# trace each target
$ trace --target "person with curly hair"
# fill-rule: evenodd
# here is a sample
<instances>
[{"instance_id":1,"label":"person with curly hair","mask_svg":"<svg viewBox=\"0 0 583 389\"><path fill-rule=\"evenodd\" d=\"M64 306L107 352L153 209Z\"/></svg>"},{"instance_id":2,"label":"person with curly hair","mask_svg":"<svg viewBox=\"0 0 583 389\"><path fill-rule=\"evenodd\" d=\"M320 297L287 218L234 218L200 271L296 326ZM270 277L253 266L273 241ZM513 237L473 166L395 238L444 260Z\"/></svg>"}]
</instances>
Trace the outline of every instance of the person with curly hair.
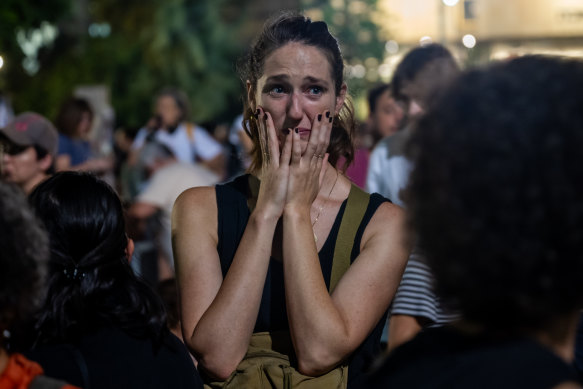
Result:
<instances>
[{"instance_id":1,"label":"person with curly hair","mask_svg":"<svg viewBox=\"0 0 583 389\"><path fill-rule=\"evenodd\" d=\"M15 332L20 332L28 319L32 316L43 290L49 247L46 233L28 205L24 194L16 185L0 182L0 388L6 389L44 388L49 387L54 388L73 389L74 387L61 381L44 376L44 371L39 364L28 359L24 355L13 351L13 336Z\"/></svg>"},{"instance_id":2,"label":"person with curly hair","mask_svg":"<svg viewBox=\"0 0 583 389\"><path fill-rule=\"evenodd\" d=\"M47 291L37 317L36 329L37 337L36 346L26 355L41 364L47 373L85 388L202 388L202 384L186 348L168 329L162 300L151 287L135 275L129 264L133 250L133 241L126 236L123 208L118 196L107 183L88 173L68 171L56 174L39 185L29 197L33 207L49 233L50 253Z\"/></svg>"},{"instance_id":3,"label":"person with curly hair","mask_svg":"<svg viewBox=\"0 0 583 389\"><path fill-rule=\"evenodd\" d=\"M411 135L408 153L414 165L405 197L411 229L415 232L436 280L436 291L446 304L461 313L461 319L450 326L425 330L410 342L393 351L383 365L367 382L365 388L580 388L571 366L576 328L583 301L583 179L583 62L579 60L534 56L528 56L466 72L434 101Z\"/></svg>"}]
</instances>

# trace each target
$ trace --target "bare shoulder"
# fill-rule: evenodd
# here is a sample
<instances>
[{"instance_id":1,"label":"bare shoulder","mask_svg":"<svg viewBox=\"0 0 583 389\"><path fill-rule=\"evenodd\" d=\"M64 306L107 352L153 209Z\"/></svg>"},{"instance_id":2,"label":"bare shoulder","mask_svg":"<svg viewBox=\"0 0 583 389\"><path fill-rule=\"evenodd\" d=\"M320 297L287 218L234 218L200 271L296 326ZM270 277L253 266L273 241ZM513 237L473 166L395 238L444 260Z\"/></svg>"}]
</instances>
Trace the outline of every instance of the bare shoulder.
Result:
<instances>
[{"instance_id":1,"label":"bare shoulder","mask_svg":"<svg viewBox=\"0 0 583 389\"><path fill-rule=\"evenodd\" d=\"M214 186L200 186L187 189L180 194L176 200L175 206L186 207L194 206L211 201L216 203L216 194Z\"/></svg>"},{"instance_id":2,"label":"bare shoulder","mask_svg":"<svg viewBox=\"0 0 583 389\"><path fill-rule=\"evenodd\" d=\"M402 238L405 228L405 213L401 207L389 202L383 202L378 207L365 229L363 236L361 245L363 246L372 240L381 239L385 239L390 236Z\"/></svg>"},{"instance_id":3,"label":"bare shoulder","mask_svg":"<svg viewBox=\"0 0 583 389\"><path fill-rule=\"evenodd\" d=\"M196 234L205 232L213 237L216 235L217 219L217 210L216 193L214 187L194 187L184 191L175 201L172 213L172 236L178 236L183 235L190 236L194 233ZM184 232L184 234L179 233Z\"/></svg>"},{"instance_id":4,"label":"bare shoulder","mask_svg":"<svg viewBox=\"0 0 583 389\"><path fill-rule=\"evenodd\" d=\"M216 209L216 196L215 187L207 186L203 186L199 187L195 187L187 189L179 195L174 204L173 217L182 215L184 212L197 211L197 213L202 212L210 212Z\"/></svg>"}]
</instances>

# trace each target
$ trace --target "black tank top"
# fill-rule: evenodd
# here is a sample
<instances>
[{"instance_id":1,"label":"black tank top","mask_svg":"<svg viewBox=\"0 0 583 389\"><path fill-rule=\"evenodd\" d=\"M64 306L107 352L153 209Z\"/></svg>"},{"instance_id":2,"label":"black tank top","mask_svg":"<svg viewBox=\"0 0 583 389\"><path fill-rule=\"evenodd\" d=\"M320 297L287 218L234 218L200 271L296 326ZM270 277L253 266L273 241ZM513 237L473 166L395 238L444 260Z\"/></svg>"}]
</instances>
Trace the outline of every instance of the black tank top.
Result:
<instances>
[{"instance_id":1,"label":"black tank top","mask_svg":"<svg viewBox=\"0 0 583 389\"><path fill-rule=\"evenodd\" d=\"M223 277L225 276L230 266L250 216L247 200L251 195L249 184L248 175L243 175L230 182L216 186L216 193L218 213L218 249ZM269 265L257 320L253 332L283 330L289 330L285 300L283 269L283 263L272 258ZM380 340L386 316L386 312L372 332L352 355L349 361L349 388L356 386L365 371L370 367L380 350ZM347 201L345 199L340 208L328 237L318 254L323 275L327 287L329 287L335 244ZM368 223L379 206L384 202L389 200L376 193L371 195L369 203L356 234L351 255L351 264L359 254L362 236Z\"/></svg>"}]
</instances>

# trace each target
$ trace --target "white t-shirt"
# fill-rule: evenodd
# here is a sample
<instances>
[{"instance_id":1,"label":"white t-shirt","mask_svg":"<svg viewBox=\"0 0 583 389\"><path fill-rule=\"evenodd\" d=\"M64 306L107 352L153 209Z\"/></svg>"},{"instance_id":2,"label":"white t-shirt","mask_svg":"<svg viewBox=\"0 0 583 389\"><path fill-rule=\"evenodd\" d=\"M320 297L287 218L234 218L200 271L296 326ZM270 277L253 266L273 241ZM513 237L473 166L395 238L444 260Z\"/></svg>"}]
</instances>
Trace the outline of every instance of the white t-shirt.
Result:
<instances>
[{"instance_id":1,"label":"white t-shirt","mask_svg":"<svg viewBox=\"0 0 583 389\"><path fill-rule=\"evenodd\" d=\"M197 157L203 160L210 160L222 153L222 147L206 130L198 126L192 126L192 136L188 135L187 127L185 123L181 123L177 129L171 133L164 130L155 130L154 139L169 148L177 159L182 162L195 162ZM148 128L143 128L138 131L131 148L137 150L143 146L149 133Z\"/></svg>"},{"instance_id":2,"label":"white t-shirt","mask_svg":"<svg viewBox=\"0 0 583 389\"><path fill-rule=\"evenodd\" d=\"M367 173L366 188L367 192L372 193L378 193L388 198L394 203L402 207L403 202L400 196L400 191L406 187L410 173L412 169L412 163L404 156L404 146L409 134L407 128L380 141L371 154Z\"/></svg>"}]
</instances>

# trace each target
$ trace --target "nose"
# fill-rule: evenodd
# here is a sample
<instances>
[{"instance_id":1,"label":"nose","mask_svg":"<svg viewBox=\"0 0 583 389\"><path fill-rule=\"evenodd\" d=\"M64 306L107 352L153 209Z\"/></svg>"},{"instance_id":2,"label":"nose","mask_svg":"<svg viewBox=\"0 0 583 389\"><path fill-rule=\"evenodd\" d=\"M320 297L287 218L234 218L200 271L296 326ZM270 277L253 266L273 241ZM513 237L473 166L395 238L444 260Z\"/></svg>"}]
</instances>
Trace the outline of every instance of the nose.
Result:
<instances>
[{"instance_id":1,"label":"nose","mask_svg":"<svg viewBox=\"0 0 583 389\"><path fill-rule=\"evenodd\" d=\"M303 113L303 108L301 98L296 91L291 94L289 103L287 109L287 114L290 119L298 120L298 121L302 119Z\"/></svg>"}]
</instances>

